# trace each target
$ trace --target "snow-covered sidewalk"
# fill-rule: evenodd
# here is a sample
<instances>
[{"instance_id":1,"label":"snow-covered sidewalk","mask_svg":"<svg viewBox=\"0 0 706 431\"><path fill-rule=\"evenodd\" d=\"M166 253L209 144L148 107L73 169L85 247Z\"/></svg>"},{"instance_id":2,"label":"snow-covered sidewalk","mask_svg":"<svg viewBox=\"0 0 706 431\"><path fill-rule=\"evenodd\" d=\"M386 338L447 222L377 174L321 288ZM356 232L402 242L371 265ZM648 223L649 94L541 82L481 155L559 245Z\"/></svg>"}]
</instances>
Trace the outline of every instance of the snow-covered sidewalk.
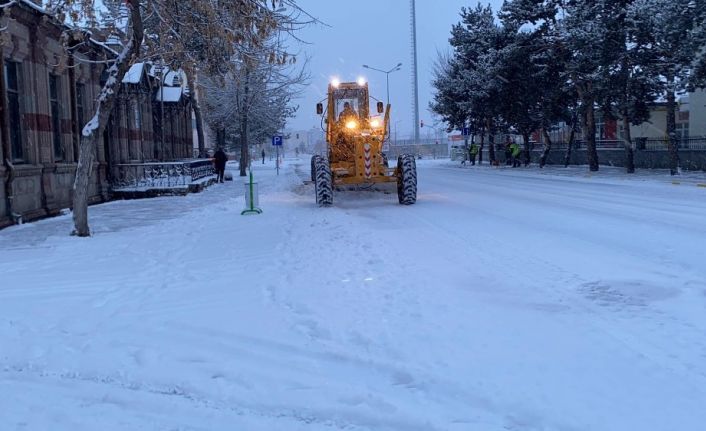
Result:
<instances>
[{"instance_id":1,"label":"snow-covered sidewalk","mask_svg":"<svg viewBox=\"0 0 706 431\"><path fill-rule=\"evenodd\" d=\"M89 208L94 238L70 238L70 215L0 230L0 430L482 430L699 430L706 421L706 272L702 248L706 241L706 189L674 186L659 179L629 180L540 173L533 170L461 169L447 161L419 161L419 200L416 206L400 207L394 193L337 192L333 208L317 208L312 186L303 184L309 175L309 161L289 159L278 177L272 164L254 165L263 215L240 216L244 204L242 180L216 185L199 194L110 203Z\"/></svg>"}]
</instances>

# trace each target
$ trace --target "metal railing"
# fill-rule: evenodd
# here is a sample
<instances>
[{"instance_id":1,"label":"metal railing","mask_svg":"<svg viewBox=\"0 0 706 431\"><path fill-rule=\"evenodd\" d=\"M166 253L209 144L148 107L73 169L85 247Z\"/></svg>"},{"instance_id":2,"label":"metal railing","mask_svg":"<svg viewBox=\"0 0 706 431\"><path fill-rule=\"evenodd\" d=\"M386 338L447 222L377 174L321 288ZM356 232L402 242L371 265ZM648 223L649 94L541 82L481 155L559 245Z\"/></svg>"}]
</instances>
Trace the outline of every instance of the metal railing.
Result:
<instances>
[{"instance_id":1,"label":"metal railing","mask_svg":"<svg viewBox=\"0 0 706 431\"><path fill-rule=\"evenodd\" d=\"M662 150L666 151L668 148L668 139L646 139L642 140L639 138L635 141L638 149L651 150L657 151ZM696 150L706 150L706 137L698 137L694 138L680 139L678 149ZM640 144L644 143L644 145Z\"/></svg>"},{"instance_id":2,"label":"metal railing","mask_svg":"<svg viewBox=\"0 0 706 431\"><path fill-rule=\"evenodd\" d=\"M413 140L393 140L388 142L383 146L383 150L391 160L401 154L411 154L417 157L434 158L440 158L449 157L449 153L448 140L444 138L436 139L428 138L426 139L421 139L415 143Z\"/></svg>"},{"instance_id":3,"label":"metal railing","mask_svg":"<svg viewBox=\"0 0 706 431\"><path fill-rule=\"evenodd\" d=\"M632 141L635 149L638 150L664 151L668 151L668 139L659 139L633 138ZM679 149L688 150L706 150L706 137L695 137L697 138L679 139ZM624 144L622 140L596 140L596 149L608 150L613 149L620 150L624 149ZM566 149L569 143L560 142L558 143L552 143L552 149ZM582 140L578 140L574 142L574 149L586 149L586 143ZM532 150L541 151L543 148L543 143L532 142Z\"/></svg>"},{"instance_id":4,"label":"metal railing","mask_svg":"<svg viewBox=\"0 0 706 431\"><path fill-rule=\"evenodd\" d=\"M184 187L194 182L215 174L212 159L199 159L170 162L153 162L118 164L113 166L113 178L112 185L114 189L137 188L165 188Z\"/></svg>"}]
</instances>

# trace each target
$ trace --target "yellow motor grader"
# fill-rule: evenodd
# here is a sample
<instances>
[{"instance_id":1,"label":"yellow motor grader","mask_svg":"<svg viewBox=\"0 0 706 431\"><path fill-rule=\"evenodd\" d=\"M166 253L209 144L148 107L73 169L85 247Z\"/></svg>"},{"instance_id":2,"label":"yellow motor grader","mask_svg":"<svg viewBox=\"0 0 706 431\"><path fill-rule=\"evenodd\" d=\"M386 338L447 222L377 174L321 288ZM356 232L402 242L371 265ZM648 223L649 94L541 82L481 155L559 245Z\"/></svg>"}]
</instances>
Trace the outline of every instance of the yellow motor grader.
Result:
<instances>
[{"instance_id":1,"label":"yellow motor grader","mask_svg":"<svg viewBox=\"0 0 706 431\"><path fill-rule=\"evenodd\" d=\"M316 155L311 158L311 178L315 185L316 203L322 206L328 206L333 204L333 193L337 186L357 185L361 186L397 182L399 204L410 205L416 203L417 187L416 159L411 155L400 155L394 168L389 168L387 159L382 150L387 134L390 115L390 104L385 110L382 102L377 101L377 115L370 115L368 84L363 81L342 83L334 79L328 86L327 105L317 104L317 114L323 116L326 127L327 157Z\"/></svg>"}]
</instances>

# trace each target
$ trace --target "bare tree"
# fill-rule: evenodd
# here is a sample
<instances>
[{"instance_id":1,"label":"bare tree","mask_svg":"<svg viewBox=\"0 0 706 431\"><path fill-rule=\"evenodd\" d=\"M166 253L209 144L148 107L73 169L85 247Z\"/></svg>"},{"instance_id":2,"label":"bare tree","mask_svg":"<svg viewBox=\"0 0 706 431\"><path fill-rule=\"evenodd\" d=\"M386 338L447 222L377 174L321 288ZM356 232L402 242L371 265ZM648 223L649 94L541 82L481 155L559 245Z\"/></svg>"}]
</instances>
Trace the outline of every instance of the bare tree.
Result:
<instances>
[{"instance_id":1,"label":"bare tree","mask_svg":"<svg viewBox=\"0 0 706 431\"><path fill-rule=\"evenodd\" d=\"M232 58L230 72L224 77L211 77L205 81L206 90L209 95L206 105L208 122L217 131L222 140L227 136L239 142L240 158L240 175L245 177L249 159L249 154L252 143L262 143L267 136L271 136L282 130L287 119L293 115L296 110L290 103L301 91L308 78L306 67L307 61L297 63L296 56L291 56L282 45L278 34L274 34L258 47L249 46Z\"/></svg>"},{"instance_id":2,"label":"bare tree","mask_svg":"<svg viewBox=\"0 0 706 431\"><path fill-rule=\"evenodd\" d=\"M79 236L90 236L87 209L88 188L98 140L107 124L124 76L132 65L139 62L159 59L172 68L183 68L193 81L196 70L200 68L210 72L227 73L229 60L244 47L261 48L263 40L278 31L293 31L303 24L296 18L302 13L293 0L236 0L232 1L172 0L127 0L124 6L117 0L103 0L109 14L124 14L124 20L116 20L116 31L121 32L124 39L123 49L108 70L109 77L99 96L95 114L83 129L79 151L79 160L74 186L73 209L74 229L73 234ZM54 0L48 6L54 16L63 18L70 17L73 22L95 21L96 0Z\"/></svg>"},{"instance_id":3,"label":"bare tree","mask_svg":"<svg viewBox=\"0 0 706 431\"><path fill-rule=\"evenodd\" d=\"M89 180L92 172L98 138L102 135L114 107L117 93L123 78L130 67L139 56L141 46L144 35L144 31L139 0L127 0L126 4L130 13L130 21L131 35L123 50L108 71L108 78L98 98L96 112L89 122L84 126L80 143L78 165L74 185L73 207L74 235L85 237L90 235L87 210Z\"/></svg>"}]
</instances>

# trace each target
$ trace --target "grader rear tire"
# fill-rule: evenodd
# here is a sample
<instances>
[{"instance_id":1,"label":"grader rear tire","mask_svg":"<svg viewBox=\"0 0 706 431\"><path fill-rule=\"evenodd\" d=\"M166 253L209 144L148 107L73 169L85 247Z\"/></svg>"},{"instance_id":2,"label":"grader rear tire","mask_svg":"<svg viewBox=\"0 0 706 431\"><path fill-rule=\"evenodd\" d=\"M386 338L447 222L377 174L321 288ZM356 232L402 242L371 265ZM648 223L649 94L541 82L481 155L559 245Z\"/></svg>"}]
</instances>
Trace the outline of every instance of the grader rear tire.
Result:
<instances>
[{"instance_id":1,"label":"grader rear tire","mask_svg":"<svg viewBox=\"0 0 706 431\"><path fill-rule=\"evenodd\" d=\"M397 182L398 196L399 203L403 205L411 205L416 202L417 194L417 179L416 162L414 156L406 154L398 156L397 172L398 172Z\"/></svg>"},{"instance_id":2,"label":"grader rear tire","mask_svg":"<svg viewBox=\"0 0 706 431\"><path fill-rule=\"evenodd\" d=\"M329 206L333 204L333 179L331 170L327 160L320 157L314 161L314 167L315 179L314 179L316 199L316 203L321 206Z\"/></svg>"}]
</instances>

